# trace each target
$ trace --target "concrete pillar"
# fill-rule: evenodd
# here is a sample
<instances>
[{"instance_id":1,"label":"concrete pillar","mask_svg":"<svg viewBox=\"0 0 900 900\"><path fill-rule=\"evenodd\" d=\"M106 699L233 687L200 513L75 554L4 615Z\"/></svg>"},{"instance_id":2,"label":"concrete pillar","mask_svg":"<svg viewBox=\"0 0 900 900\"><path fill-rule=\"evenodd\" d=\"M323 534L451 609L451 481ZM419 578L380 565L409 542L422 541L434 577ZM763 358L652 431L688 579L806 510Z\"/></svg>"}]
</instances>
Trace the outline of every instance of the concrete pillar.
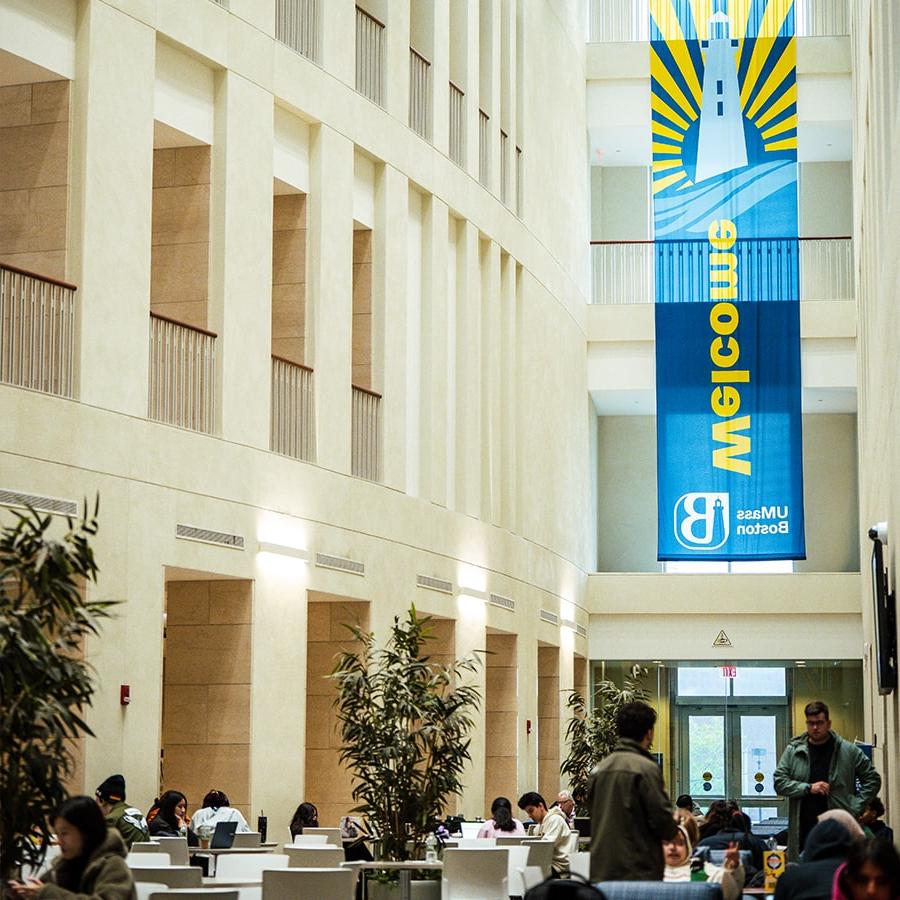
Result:
<instances>
[{"instance_id":1,"label":"concrete pillar","mask_svg":"<svg viewBox=\"0 0 900 900\"><path fill-rule=\"evenodd\" d=\"M501 448L501 425L502 421L501 394L502 371L500 366L502 349L501 334L500 247L494 241L482 242L481 264L482 368L482 462L482 508L481 519L498 525L500 520Z\"/></svg>"},{"instance_id":2,"label":"concrete pillar","mask_svg":"<svg viewBox=\"0 0 900 900\"><path fill-rule=\"evenodd\" d=\"M485 785L484 780L486 745L485 734L486 712L486 672L484 652L479 652L478 656L481 664L477 672L467 677L467 683L475 685L479 690L482 701L479 708L473 715L475 725L470 733L471 741L469 749L471 758L462 777L464 788L459 800L459 811L469 818L485 815ZM460 658L486 649L486 616L484 600L461 595L457 599L457 618L455 630L456 657Z\"/></svg>"},{"instance_id":3,"label":"concrete pillar","mask_svg":"<svg viewBox=\"0 0 900 900\"><path fill-rule=\"evenodd\" d=\"M501 444L500 461L500 523L505 529L514 530L516 518L516 419L517 415L516 398L516 296L517 264L513 257L506 255L501 258L501 278L500 299L501 317L500 388L500 440Z\"/></svg>"},{"instance_id":4,"label":"concrete pillar","mask_svg":"<svg viewBox=\"0 0 900 900\"><path fill-rule=\"evenodd\" d=\"M217 333L218 421L221 436L236 442L267 449L269 445L271 358L272 239L274 110L270 93L231 71L217 75L215 103L215 135L212 164L210 275L210 327Z\"/></svg>"},{"instance_id":5,"label":"concrete pillar","mask_svg":"<svg viewBox=\"0 0 900 900\"><path fill-rule=\"evenodd\" d=\"M353 0L330 0L317 4L322 20L321 51L323 68L331 75L351 87L355 86L355 35L356 7Z\"/></svg>"},{"instance_id":6,"label":"concrete pillar","mask_svg":"<svg viewBox=\"0 0 900 900\"><path fill-rule=\"evenodd\" d=\"M80 363L77 368L77 395L84 403L135 416L147 416L153 137L153 103L155 72L155 31L132 17L98 0L88 0L80 5L77 24L76 75L73 84L70 237L70 277L79 287L75 300L78 313ZM128 371L128 378L118 378L115 373Z\"/></svg>"},{"instance_id":7,"label":"concrete pillar","mask_svg":"<svg viewBox=\"0 0 900 900\"><path fill-rule=\"evenodd\" d=\"M448 40L450 19L448 3L434 4L433 15L434 36L433 43L434 50L431 70L432 86L432 139L434 146L446 154L449 154L449 99L450 61Z\"/></svg>"},{"instance_id":8,"label":"concrete pillar","mask_svg":"<svg viewBox=\"0 0 900 900\"><path fill-rule=\"evenodd\" d=\"M314 383L316 418L316 454L319 465L343 472L350 472L352 331L353 179L353 143L325 125L311 130L311 188L308 203L308 319L312 343L308 359L315 370Z\"/></svg>"},{"instance_id":9,"label":"concrete pillar","mask_svg":"<svg viewBox=\"0 0 900 900\"><path fill-rule=\"evenodd\" d=\"M408 123L410 55L410 0L387 0L388 15L385 32L385 78L386 106L388 112L402 122Z\"/></svg>"}]
</instances>

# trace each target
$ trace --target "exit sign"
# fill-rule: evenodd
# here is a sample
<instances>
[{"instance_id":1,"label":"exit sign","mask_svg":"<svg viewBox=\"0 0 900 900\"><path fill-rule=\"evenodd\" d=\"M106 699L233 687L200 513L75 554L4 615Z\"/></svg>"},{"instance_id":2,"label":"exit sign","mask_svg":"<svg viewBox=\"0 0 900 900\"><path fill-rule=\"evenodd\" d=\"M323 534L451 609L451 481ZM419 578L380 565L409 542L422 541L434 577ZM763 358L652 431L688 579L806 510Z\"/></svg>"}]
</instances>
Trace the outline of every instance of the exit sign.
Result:
<instances>
[{"instance_id":1,"label":"exit sign","mask_svg":"<svg viewBox=\"0 0 900 900\"><path fill-rule=\"evenodd\" d=\"M723 678L733 678L737 677L737 666L729 665L727 666L722 666L721 670Z\"/></svg>"}]
</instances>

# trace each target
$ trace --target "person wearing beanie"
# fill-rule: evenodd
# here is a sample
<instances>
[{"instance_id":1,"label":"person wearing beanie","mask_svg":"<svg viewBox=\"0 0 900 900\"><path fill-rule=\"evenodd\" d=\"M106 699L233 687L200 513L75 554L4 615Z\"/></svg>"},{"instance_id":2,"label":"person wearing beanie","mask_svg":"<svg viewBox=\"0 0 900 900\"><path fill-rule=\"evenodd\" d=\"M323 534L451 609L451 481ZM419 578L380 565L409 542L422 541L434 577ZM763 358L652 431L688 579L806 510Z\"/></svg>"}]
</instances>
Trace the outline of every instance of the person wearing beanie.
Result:
<instances>
[{"instance_id":1,"label":"person wearing beanie","mask_svg":"<svg viewBox=\"0 0 900 900\"><path fill-rule=\"evenodd\" d=\"M125 780L123 775L116 774L110 776L99 785L95 792L97 802L104 814L108 826L117 830L121 835L129 851L133 843L140 841L148 841L150 836L147 822L140 810L126 804Z\"/></svg>"},{"instance_id":2,"label":"person wearing beanie","mask_svg":"<svg viewBox=\"0 0 900 900\"><path fill-rule=\"evenodd\" d=\"M691 857L693 845L699 835L696 823L691 813L687 813L679 819L678 829L672 840L664 840L662 844L665 863L663 882L682 882L691 880ZM744 887L745 875L737 845L733 844L726 850L723 867L709 862L702 863L708 882L720 884L724 900L739 900Z\"/></svg>"}]
</instances>

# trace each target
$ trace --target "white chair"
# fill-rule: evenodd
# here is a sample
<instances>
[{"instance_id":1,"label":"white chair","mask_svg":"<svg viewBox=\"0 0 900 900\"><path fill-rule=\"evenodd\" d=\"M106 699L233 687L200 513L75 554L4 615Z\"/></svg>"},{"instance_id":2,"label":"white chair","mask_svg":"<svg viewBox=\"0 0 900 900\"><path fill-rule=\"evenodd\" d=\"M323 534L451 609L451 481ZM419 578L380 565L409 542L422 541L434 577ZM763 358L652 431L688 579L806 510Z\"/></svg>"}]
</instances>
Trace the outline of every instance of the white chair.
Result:
<instances>
[{"instance_id":1,"label":"white chair","mask_svg":"<svg viewBox=\"0 0 900 900\"><path fill-rule=\"evenodd\" d=\"M239 900L239 890L219 888L201 888L196 890L192 889L173 889L157 891L150 894L148 900L166 900L166 898L178 898L178 900Z\"/></svg>"},{"instance_id":2,"label":"white chair","mask_svg":"<svg viewBox=\"0 0 900 900\"><path fill-rule=\"evenodd\" d=\"M218 856L216 864L216 879L220 880L235 879L261 879L263 871L267 869L280 869L288 867L289 857L285 854L270 854L266 853L250 854L237 853L235 854L222 854Z\"/></svg>"},{"instance_id":3,"label":"white chair","mask_svg":"<svg viewBox=\"0 0 900 900\"><path fill-rule=\"evenodd\" d=\"M570 871L575 874L581 875L586 879L590 879L590 852L582 852L570 853Z\"/></svg>"},{"instance_id":4,"label":"white chair","mask_svg":"<svg viewBox=\"0 0 900 900\"><path fill-rule=\"evenodd\" d=\"M456 840L456 847L464 849L482 849L496 847L496 838L462 838Z\"/></svg>"},{"instance_id":5,"label":"white chair","mask_svg":"<svg viewBox=\"0 0 900 900\"><path fill-rule=\"evenodd\" d=\"M539 841L531 841L526 844L529 850L528 867L538 867L542 873L542 878L549 877L552 864L554 845L552 841L541 840Z\"/></svg>"},{"instance_id":6,"label":"white chair","mask_svg":"<svg viewBox=\"0 0 900 900\"><path fill-rule=\"evenodd\" d=\"M526 872L529 852L527 846L519 845L505 845L504 849L508 852L508 870L507 874L509 895L513 897L524 897L527 890L526 883Z\"/></svg>"},{"instance_id":7,"label":"white chair","mask_svg":"<svg viewBox=\"0 0 900 900\"><path fill-rule=\"evenodd\" d=\"M189 855L187 839L183 837L158 837L158 852L165 852L169 854L172 865L181 866L187 866L189 863ZM132 845L132 851L134 851L136 845Z\"/></svg>"},{"instance_id":8,"label":"white chair","mask_svg":"<svg viewBox=\"0 0 900 900\"><path fill-rule=\"evenodd\" d=\"M157 882L136 882L135 887L137 900L149 900L150 894L152 893L166 890L167 886L163 883Z\"/></svg>"},{"instance_id":9,"label":"white chair","mask_svg":"<svg viewBox=\"0 0 900 900\"><path fill-rule=\"evenodd\" d=\"M578 831L574 830L570 832L570 838L569 842L568 851L570 855L578 851L578 845L580 838L580 834Z\"/></svg>"},{"instance_id":10,"label":"white chair","mask_svg":"<svg viewBox=\"0 0 900 900\"><path fill-rule=\"evenodd\" d=\"M292 847L311 846L321 846L328 843L328 835L324 834L297 834L291 842L283 844L284 848Z\"/></svg>"},{"instance_id":11,"label":"white chair","mask_svg":"<svg viewBox=\"0 0 900 900\"><path fill-rule=\"evenodd\" d=\"M191 866L147 867L130 866L132 877L135 882L148 882L165 884L168 888L182 888L199 889L203 886L202 877L202 871L199 867Z\"/></svg>"},{"instance_id":12,"label":"white chair","mask_svg":"<svg viewBox=\"0 0 900 900\"><path fill-rule=\"evenodd\" d=\"M303 835L313 835L322 834L326 836L326 841L334 846L343 847L341 832L340 828L322 827L304 827Z\"/></svg>"},{"instance_id":13,"label":"white chair","mask_svg":"<svg viewBox=\"0 0 900 900\"><path fill-rule=\"evenodd\" d=\"M529 839L523 835L516 835L514 836L499 836L494 839L496 846L516 846L520 845Z\"/></svg>"},{"instance_id":14,"label":"white chair","mask_svg":"<svg viewBox=\"0 0 900 900\"><path fill-rule=\"evenodd\" d=\"M508 900L508 848L494 848L477 850L456 848L444 851L441 894L442 900Z\"/></svg>"},{"instance_id":15,"label":"white chair","mask_svg":"<svg viewBox=\"0 0 900 900\"><path fill-rule=\"evenodd\" d=\"M155 853L162 852L159 844L157 840L149 840L151 841L141 842L137 841L133 843L129 849L129 852L133 853L142 852Z\"/></svg>"},{"instance_id":16,"label":"white chair","mask_svg":"<svg viewBox=\"0 0 900 900\"><path fill-rule=\"evenodd\" d=\"M261 847L261 833L257 832L246 832L244 833L235 833L231 849L253 849Z\"/></svg>"},{"instance_id":17,"label":"white chair","mask_svg":"<svg viewBox=\"0 0 900 900\"><path fill-rule=\"evenodd\" d=\"M301 897L315 897L321 900L354 900L357 874L352 868L310 868L303 869L269 870L263 873L262 900L296 900Z\"/></svg>"},{"instance_id":18,"label":"white chair","mask_svg":"<svg viewBox=\"0 0 900 900\"><path fill-rule=\"evenodd\" d=\"M129 867L133 866L137 866L142 868L170 866L172 861L168 853L164 852L140 852L129 852L126 858L126 863Z\"/></svg>"},{"instance_id":19,"label":"white chair","mask_svg":"<svg viewBox=\"0 0 900 900\"><path fill-rule=\"evenodd\" d=\"M484 823L482 822L464 822L466 821L460 823L462 838L476 838L480 830Z\"/></svg>"},{"instance_id":20,"label":"white chair","mask_svg":"<svg viewBox=\"0 0 900 900\"><path fill-rule=\"evenodd\" d=\"M339 868L345 857L343 849L335 847L329 844L315 846L297 847L285 847L289 859L288 868Z\"/></svg>"}]
</instances>

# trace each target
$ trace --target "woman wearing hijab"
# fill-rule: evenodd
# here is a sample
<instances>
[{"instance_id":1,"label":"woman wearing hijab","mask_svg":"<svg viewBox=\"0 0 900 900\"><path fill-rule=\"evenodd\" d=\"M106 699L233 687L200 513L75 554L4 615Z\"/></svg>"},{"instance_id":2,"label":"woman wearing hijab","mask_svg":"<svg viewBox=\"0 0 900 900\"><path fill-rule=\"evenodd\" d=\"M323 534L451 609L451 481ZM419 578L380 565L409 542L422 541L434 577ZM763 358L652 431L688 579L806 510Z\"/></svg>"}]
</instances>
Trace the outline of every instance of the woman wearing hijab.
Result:
<instances>
[{"instance_id":1,"label":"woman wearing hijab","mask_svg":"<svg viewBox=\"0 0 900 900\"><path fill-rule=\"evenodd\" d=\"M699 837L697 825L693 815L687 814L679 818L678 830L672 840L663 842L665 869L663 880L667 882L691 881L691 854L694 843ZM739 851L736 845L732 845L725 852L724 866L718 866L708 862L701 864L707 881L720 884L724 900L739 900L744 884L744 870L741 864Z\"/></svg>"}]
</instances>

